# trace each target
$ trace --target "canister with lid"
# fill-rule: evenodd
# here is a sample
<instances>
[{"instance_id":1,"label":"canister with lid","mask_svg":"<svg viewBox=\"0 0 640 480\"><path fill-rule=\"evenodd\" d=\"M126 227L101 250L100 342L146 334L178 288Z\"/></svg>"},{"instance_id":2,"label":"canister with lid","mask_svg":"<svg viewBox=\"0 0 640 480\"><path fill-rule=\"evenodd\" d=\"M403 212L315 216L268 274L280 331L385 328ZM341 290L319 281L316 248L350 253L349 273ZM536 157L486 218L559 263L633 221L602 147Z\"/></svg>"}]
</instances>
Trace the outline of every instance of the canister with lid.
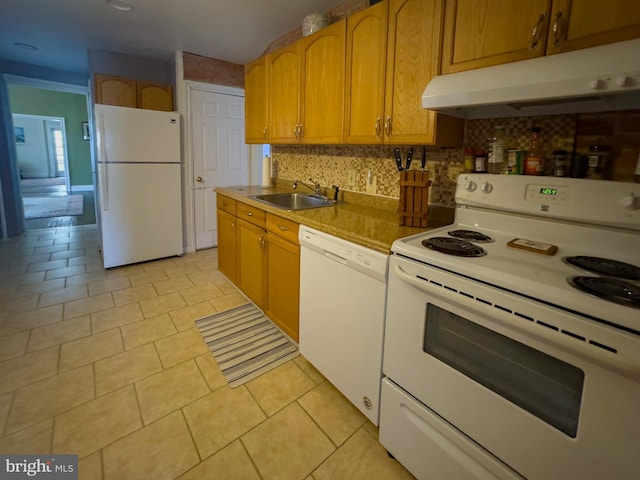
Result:
<instances>
[{"instance_id":1,"label":"canister with lid","mask_svg":"<svg viewBox=\"0 0 640 480\"><path fill-rule=\"evenodd\" d=\"M590 152L588 159L588 168L586 177L592 179L604 179L606 169L608 164L609 148L607 145L591 145Z\"/></svg>"}]
</instances>

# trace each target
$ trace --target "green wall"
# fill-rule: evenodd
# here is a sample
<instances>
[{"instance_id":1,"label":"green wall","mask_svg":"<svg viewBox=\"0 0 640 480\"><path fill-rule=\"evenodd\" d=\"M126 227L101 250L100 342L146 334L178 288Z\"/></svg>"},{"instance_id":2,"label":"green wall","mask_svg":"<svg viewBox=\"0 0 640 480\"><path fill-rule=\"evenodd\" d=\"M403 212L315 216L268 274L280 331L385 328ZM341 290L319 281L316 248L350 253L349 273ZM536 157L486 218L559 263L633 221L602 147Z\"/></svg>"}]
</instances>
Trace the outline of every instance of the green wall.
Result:
<instances>
[{"instance_id":1,"label":"green wall","mask_svg":"<svg viewBox=\"0 0 640 480\"><path fill-rule=\"evenodd\" d=\"M86 122L88 118L86 96L78 94L60 92L17 85L8 85L9 99L12 113L61 117L65 118L70 184L73 185L93 185L90 150L90 141L83 141L81 122Z\"/></svg>"}]
</instances>

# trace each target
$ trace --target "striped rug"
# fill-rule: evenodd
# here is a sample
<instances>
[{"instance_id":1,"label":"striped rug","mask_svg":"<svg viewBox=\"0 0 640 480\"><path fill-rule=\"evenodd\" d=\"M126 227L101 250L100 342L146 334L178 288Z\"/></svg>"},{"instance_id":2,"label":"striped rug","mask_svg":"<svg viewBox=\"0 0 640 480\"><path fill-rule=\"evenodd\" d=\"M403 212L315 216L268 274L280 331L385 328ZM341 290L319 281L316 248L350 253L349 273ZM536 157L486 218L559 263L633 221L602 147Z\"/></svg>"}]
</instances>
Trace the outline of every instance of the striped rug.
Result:
<instances>
[{"instance_id":1,"label":"striped rug","mask_svg":"<svg viewBox=\"0 0 640 480\"><path fill-rule=\"evenodd\" d=\"M252 304L247 304L218 314L198 320L195 323L213 355L225 378L231 387L237 387L286 362L299 355L298 348L283 334Z\"/></svg>"}]
</instances>

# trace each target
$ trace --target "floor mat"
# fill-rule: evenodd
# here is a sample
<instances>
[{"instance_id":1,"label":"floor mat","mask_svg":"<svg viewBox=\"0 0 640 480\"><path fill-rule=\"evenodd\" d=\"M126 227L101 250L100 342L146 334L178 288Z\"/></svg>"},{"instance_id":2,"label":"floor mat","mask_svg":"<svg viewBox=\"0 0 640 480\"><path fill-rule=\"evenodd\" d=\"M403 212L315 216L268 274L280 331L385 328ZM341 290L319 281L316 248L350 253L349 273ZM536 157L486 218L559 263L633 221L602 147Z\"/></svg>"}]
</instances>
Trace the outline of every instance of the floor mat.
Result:
<instances>
[{"instance_id":1,"label":"floor mat","mask_svg":"<svg viewBox=\"0 0 640 480\"><path fill-rule=\"evenodd\" d=\"M231 387L237 387L252 379L257 377L299 355L298 348L283 334L252 304L247 304L218 314L198 320L195 323L213 355L225 378Z\"/></svg>"},{"instance_id":2,"label":"floor mat","mask_svg":"<svg viewBox=\"0 0 640 480\"><path fill-rule=\"evenodd\" d=\"M69 216L81 216L84 212L84 196L81 194L72 194L74 195L54 196L41 197L37 196L27 196L23 197L24 213L26 219L43 218Z\"/></svg>"}]
</instances>

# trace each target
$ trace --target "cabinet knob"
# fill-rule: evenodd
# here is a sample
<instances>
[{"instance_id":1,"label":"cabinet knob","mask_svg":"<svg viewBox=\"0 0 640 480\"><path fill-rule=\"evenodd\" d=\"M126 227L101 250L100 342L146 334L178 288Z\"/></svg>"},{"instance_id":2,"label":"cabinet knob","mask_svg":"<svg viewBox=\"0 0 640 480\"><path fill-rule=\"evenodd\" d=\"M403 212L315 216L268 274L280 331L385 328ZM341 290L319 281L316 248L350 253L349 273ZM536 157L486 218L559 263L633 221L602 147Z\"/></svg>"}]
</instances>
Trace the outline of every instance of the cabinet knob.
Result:
<instances>
[{"instance_id":1,"label":"cabinet knob","mask_svg":"<svg viewBox=\"0 0 640 480\"><path fill-rule=\"evenodd\" d=\"M266 125L263 130L263 136L265 139L269 136L267 134L268 132L268 128Z\"/></svg>"},{"instance_id":2,"label":"cabinet knob","mask_svg":"<svg viewBox=\"0 0 640 480\"><path fill-rule=\"evenodd\" d=\"M375 125L375 130L376 138L378 138L380 137L381 129L381 118L379 117L378 116Z\"/></svg>"},{"instance_id":3,"label":"cabinet knob","mask_svg":"<svg viewBox=\"0 0 640 480\"><path fill-rule=\"evenodd\" d=\"M200 176L198 176L195 178L196 182L201 183L205 182L204 181L204 178Z\"/></svg>"},{"instance_id":4,"label":"cabinet knob","mask_svg":"<svg viewBox=\"0 0 640 480\"><path fill-rule=\"evenodd\" d=\"M391 117L388 117L385 122L385 134L388 138L390 136L391 132Z\"/></svg>"}]
</instances>

